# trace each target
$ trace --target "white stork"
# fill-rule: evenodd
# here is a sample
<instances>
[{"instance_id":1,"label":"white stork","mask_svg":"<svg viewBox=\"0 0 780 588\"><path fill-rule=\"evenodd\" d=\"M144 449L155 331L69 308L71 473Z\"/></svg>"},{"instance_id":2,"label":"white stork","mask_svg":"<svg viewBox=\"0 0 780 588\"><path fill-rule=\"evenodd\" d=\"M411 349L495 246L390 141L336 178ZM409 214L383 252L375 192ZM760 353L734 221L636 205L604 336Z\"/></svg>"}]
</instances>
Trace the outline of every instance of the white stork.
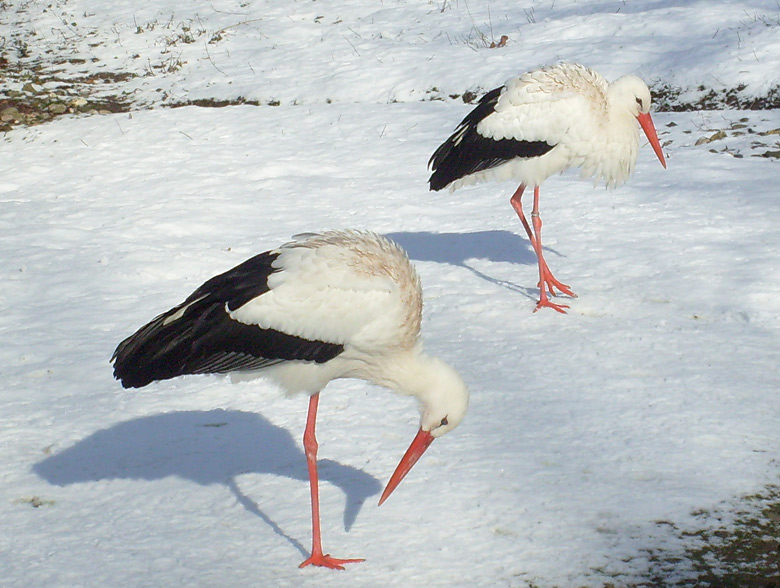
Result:
<instances>
[{"instance_id":1,"label":"white stork","mask_svg":"<svg viewBox=\"0 0 780 588\"><path fill-rule=\"evenodd\" d=\"M315 235L303 235L296 241L258 255L204 283L181 304L160 315L119 344L113 356L114 376L126 387L136 387L186 374L260 371L278 382L288 393L304 392L310 395L307 423L303 440L309 470L312 514L312 554L300 566L312 565L343 569L343 565L363 559L337 559L323 553L321 544L315 424L320 390L336 378L359 378L419 399L420 428L382 493L380 506L435 439L458 427L468 407L468 387L454 369L439 359L425 354L419 339L422 309L421 282L403 249L385 238L369 232L333 231Z\"/></svg>"},{"instance_id":2,"label":"white stork","mask_svg":"<svg viewBox=\"0 0 780 588\"><path fill-rule=\"evenodd\" d=\"M555 279L543 257L541 234L542 222L539 213L539 186L547 177L571 167L581 167L583 177L595 177L595 183L603 179L609 188L619 186L633 173L638 149L638 120L664 169L666 164L650 113L651 95L647 85L638 77L629 74L610 83L594 71L579 64L562 63L526 73L487 93L461 122L454 132L434 153L428 163L433 172L429 180L430 189L436 191L449 187L451 191L465 185L492 180L515 180L521 183L510 200L527 233L538 259L540 298L535 310L546 306L564 314L568 306L551 302L546 294L556 295L556 288L566 295L575 296L568 286ZM533 233L522 209L521 198L526 186L534 186L534 200L532 212Z\"/></svg>"}]
</instances>

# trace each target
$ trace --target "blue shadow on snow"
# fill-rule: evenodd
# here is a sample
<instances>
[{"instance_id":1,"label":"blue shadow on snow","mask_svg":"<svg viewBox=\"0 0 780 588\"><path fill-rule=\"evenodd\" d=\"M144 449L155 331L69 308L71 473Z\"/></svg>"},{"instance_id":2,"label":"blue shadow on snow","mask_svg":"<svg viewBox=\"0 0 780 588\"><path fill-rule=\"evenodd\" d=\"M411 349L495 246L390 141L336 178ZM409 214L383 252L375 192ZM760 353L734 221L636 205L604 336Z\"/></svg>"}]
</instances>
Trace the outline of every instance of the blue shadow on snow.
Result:
<instances>
[{"instance_id":1,"label":"blue shadow on snow","mask_svg":"<svg viewBox=\"0 0 780 588\"><path fill-rule=\"evenodd\" d=\"M308 482L305 454L288 431L274 425L259 414L241 411L212 410L208 411L181 411L133 419L96 432L74 445L35 464L32 470L49 483L59 486L110 479L156 480L175 475L202 485L221 484L227 486L245 508L260 517L279 535L285 538L305 556L309 551L296 540L288 536L277 524L261 511L257 504L240 490L236 481L237 476L250 473L279 475ZM358 469L325 459L318 461L320 479L339 487L346 495L344 518L345 529L349 531L364 501L381 490L382 486L376 478ZM308 502L302 509L309 509Z\"/></svg>"},{"instance_id":2,"label":"blue shadow on snow","mask_svg":"<svg viewBox=\"0 0 780 588\"><path fill-rule=\"evenodd\" d=\"M482 259L495 262L516 263L527 265L536 265L536 255L527 238L503 229L468 233L397 232L385 235L405 249L412 260L445 263L468 269L480 278L495 284L524 294L532 299L536 297L537 288L525 288L511 282L494 278L470 266L467 262L471 259Z\"/></svg>"}]
</instances>

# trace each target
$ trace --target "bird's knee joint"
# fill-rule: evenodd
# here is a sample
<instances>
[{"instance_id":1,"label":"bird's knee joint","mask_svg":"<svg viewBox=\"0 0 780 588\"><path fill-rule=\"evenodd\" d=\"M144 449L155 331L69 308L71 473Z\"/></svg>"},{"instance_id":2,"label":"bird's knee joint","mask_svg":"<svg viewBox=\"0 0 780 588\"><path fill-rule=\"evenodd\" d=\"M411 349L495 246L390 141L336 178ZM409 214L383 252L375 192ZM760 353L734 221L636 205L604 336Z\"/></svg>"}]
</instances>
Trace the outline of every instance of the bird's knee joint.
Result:
<instances>
[{"instance_id":1,"label":"bird's knee joint","mask_svg":"<svg viewBox=\"0 0 780 588\"><path fill-rule=\"evenodd\" d=\"M303 443L306 457L312 459L316 458L318 450L318 443L316 439L313 435L309 435L305 434L303 438Z\"/></svg>"}]
</instances>

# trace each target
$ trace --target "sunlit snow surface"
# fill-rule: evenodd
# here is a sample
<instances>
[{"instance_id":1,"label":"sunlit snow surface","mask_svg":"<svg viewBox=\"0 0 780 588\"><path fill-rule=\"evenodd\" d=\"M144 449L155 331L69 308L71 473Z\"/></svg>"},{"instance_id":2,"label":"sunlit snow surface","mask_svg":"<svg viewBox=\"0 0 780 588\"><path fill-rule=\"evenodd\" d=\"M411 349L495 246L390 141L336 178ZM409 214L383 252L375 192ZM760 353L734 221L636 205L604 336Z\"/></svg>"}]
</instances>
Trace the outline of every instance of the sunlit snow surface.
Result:
<instances>
[{"instance_id":1,"label":"sunlit snow surface","mask_svg":"<svg viewBox=\"0 0 780 588\"><path fill-rule=\"evenodd\" d=\"M652 569L651 551L685 549L676 532L695 523L692 513L730 504L778 479L780 321L780 205L777 160L755 156L777 147L778 111L654 114L670 168L664 171L643 143L635 177L617 191L595 188L572 173L548 180L541 189L547 259L554 273L578 294L566 316L545 310L534 314L537 273L534 254L508 201L515 185L486 184L449 193L428 193L426 159L470 108L459 100L417 101L433 86L444 92L491 86L529 66L558 58L576 59L614 76L631 71L679 85L705 83L697 72L716 69L726 85L777 75L780 53L753 55L752 35L777 44L780 28L753 16L779 17L772 2L716 3L698 28L679 29L702 12L670 2L535 3L534 22L514 3L360 3L206 4L187 15L160 2L138 5L92 1L60 4L101 40L134 22L198 17L212 33L231 19L218 10L250 10L240 33L209 50L217 65L192 57L176 76L151 78L183 96L231 97L240 84L245 96L280 98L282 106L160 109L68 119L8 133L0 143L0 366L3 388L0 433L0 584L11 586L588 586L639 581ZM189 377L126 391L113 379L108 361L118 341L184 298L206 279L301 232L346 226L385 233L407 248L424 281L426 348L457 366L473 391L470 411L460 428L436 443L385 505L377 509L378 494L418 427L414 401L356 381L336 381L323 392L319 420L324 548L337 557L366 557L343 572L297 567L311 547L308 484L301 442L307 399L286 397L262 380L234 384L222 376ZM485 31L488 4L494 32L515 35L505 49L476 49L467 42L473 25ZM329 53L349 63L329 70L323 49L310 41L316 24ZM698 138L729 128L727 138L696 146ZM129 30L120 38L127 51L141 35ZM203 40L185 48L205 52Z\"/></svg>"}]
</instances>

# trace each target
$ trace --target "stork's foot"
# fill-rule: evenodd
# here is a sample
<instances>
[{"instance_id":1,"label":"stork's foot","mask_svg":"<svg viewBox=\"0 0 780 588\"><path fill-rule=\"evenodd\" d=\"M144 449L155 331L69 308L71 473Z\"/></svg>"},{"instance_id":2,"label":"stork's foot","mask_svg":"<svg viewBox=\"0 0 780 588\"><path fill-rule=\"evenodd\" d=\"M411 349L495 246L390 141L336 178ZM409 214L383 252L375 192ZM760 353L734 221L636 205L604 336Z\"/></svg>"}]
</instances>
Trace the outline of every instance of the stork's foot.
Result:
<instances>
[{"instance_id":1,"label":"stork's foot","mask_svg":"<svg viewBox=\"0 0 780 588\"><path fill-rule=\"evenodd\" d=\"M545 263L542 269L542 273L543 279L537 285L541 290L545 285L549 291L550 295L554 296L558 295L555 290L559 290L561 294L576 298L577 296L570 288L568 285L562 283L555 278Z\"/></svg>"},{"instance_id":2,"label":"stork's foot","mask_svg":"<svg viewBox=\"0 0 780 588\"><path fill-rule=\"evenodd\" d=\"M366 559L339 559L331 557L329 554L318 553L320 554L313 554L298 566L301 568L311 565L333 569L337 569L341 570L345 569L344 564L363 562Z\"/></svg>"},{"instance_id":3,"label":"stork's foot","mask_svg":"<svg viewBox=\"0 0 780 588\"><path fill-rule=\"evenodd\" d=\"M556 296L560 294L566 295L576 299L577 296L570 288L568 285L563 284L555 279L551 274L550 276L545 278L545 282L549 291L552 296ZM560 291L559 293L556 293L556 289Z\"/></svg>"},{"instance_id":4,"label":"stork's foot","mask_svg":"<svg viewBox=\"0 0 780 588\"><path fill-rule=\"evenodd\" d=\"M535 312L542 308L550 308L562 314L567 314L565 309L569 309L568 305L554 303L545 297L539 300L534 311Z\"/></svg>"},{"instance_id":5,"label":"stork's foot","mask_svg":"<svg viewBox=\"0 0 780 588\"><path fill-rule=\"evenodd\" d=\"M548 298L548 291L550 296L557 296L556 289L560 291L561 294L576 298L576 294L572 292L569 286L558 281L553 275L543 260L540 264L540 274L541 278L537 285L540 291L540 299L534 311L535 312L542 308L551 308L559 313L566 314L565 309L569 309L568 305L552 303Z\"/></svg>"}]
</instances>

